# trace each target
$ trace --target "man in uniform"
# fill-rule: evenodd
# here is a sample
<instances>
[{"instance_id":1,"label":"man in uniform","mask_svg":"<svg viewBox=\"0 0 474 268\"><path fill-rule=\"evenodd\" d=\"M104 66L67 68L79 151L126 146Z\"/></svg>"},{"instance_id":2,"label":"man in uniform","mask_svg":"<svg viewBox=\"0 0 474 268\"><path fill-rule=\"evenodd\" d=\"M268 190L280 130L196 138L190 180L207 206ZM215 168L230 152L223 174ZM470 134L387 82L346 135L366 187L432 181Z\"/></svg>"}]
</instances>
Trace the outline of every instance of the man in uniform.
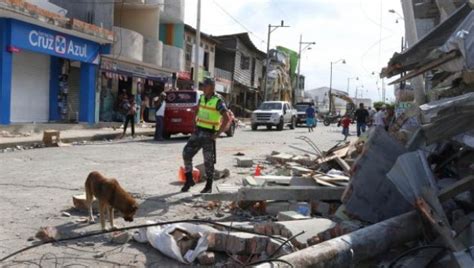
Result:
<instances>
[{"instance_id":1,"label":"man in uniform","mask_svg":"<svg viewBox=\"0 0 474 268\"><path fill-rule=\"evenodd\" d=\"M193 168L192 159L202 147L206 174L206 186L200 193L211 193L214 173L214 164L216 160L216 154L215 141L218 136L223 133L230 119L224 102L219 95L215 94L215 84L214 80L210 78L206 78L203 83L202 90L204 94L200 96L196 122L196 129L188 141L183 150L183 157L185 169L186 182L180 191L186 192L195 184L193 180L192 173Z\"/></svg>"}]
</instances>

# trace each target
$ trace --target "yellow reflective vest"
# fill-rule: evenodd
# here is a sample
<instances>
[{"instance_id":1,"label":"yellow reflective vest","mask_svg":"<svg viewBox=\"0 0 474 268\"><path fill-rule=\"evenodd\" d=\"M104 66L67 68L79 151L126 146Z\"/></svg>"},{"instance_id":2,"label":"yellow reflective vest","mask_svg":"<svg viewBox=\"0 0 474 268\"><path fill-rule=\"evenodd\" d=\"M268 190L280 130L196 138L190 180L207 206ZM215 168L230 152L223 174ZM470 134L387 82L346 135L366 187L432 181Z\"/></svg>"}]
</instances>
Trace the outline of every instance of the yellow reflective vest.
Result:
<instances>
[{"instance_id":1,"label":"yellow reflective vest","mask_svg":"<svg viewBox=\"0 0 474 268\"><path fill-rule=\"evenodd\" d=\"M217 105L220 98L215 95L210 98L206 103L205 95L201 95L199 103L199 108L197 118L197 126L201 128L217 131L220 129L222 115L220 113L217 109Z\"/></svg>"}]
</instances>

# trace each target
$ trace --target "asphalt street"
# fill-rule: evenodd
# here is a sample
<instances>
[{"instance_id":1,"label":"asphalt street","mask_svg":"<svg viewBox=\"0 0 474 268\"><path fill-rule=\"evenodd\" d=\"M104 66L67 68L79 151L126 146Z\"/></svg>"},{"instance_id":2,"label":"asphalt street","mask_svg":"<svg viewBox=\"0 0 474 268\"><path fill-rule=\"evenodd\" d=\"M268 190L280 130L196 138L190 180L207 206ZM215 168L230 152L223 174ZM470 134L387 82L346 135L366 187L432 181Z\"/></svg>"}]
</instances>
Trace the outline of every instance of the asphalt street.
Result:
<instances>
[{"instance_id":1,"label":"asphalt street","mask_svg":"<svg viewBox=\"0 0 474 268\"><path fill-rule=\"evenodd\" d=\"M127 139L119 141L107 141L67 147L34 149L0 154L0 258L32 243L31 239L41 226L55 226L65 236L72 236L99 229L101 224L80 223L80 219L88 215L84 212L73 209L72 196L83 193L85 180L89 172L96 170L108 176L117 178L122 186L136 197L140 205L135 222L127 223L120 218L116 218L116 224L120 227L143 223L149 220L162 221L182 219L226 219L221 215L216 215L216 211L205 209L206 204L193 194L197 193L205 186L201 183L193 187L190 193L179 193L180 186L177 182L178 169L182 164L181 153L187 137L175 137L168 141L160 143L153 142L149 136L136 139ZM107 236L103 235L69 242L42 246L18 255L1 265L14 266L21 266L29 264L39 264L47 267L56 265L63 266L81 264L93 267L95 266L108 267L118 265L147 267L165 264L169 267L180 264L160 254L149 245L132 242L123 245L111 244ZM258 161L264 161L265 157L273 151L304 154L294 149L290 145L311 150L304 142L294 138L304 135L309 137L324 151L342 140L341 129L334 126L325 127L320 124L311 134L303 126L291 131L287 127L282 131L261 129L252 132L249 127L237 129L234 138L222 137L217 140L217 169L229 168L231 174L229 178L215 182L240 184L242 178L251 174L254 170L235 167L235 154L239 152ZM202 163L202 156L199 152L194 163ZM62 215L63 210L69 212L71 216Z\"/></svg>"}]
</instances>

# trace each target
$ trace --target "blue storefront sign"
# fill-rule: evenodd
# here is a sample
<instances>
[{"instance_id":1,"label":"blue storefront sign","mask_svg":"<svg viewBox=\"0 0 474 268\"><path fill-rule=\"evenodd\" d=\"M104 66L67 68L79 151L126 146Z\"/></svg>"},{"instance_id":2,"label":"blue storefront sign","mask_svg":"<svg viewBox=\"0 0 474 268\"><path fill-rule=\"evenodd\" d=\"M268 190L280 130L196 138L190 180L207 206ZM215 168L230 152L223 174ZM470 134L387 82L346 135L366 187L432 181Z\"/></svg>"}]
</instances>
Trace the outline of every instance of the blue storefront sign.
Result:
<instances>
[{"instance_id":1,"label":"blue storefront sign","mask_svg":"<svg viewBox=\"0 0 474 268\"><path fill-rule=\"evenodd\" d=\"M37 26L19 21L12 21L12 31L11 44L16 47L36 52L83 62L89 63L98 64L98 57L100 48L99 44L86 40Z\"/></svg>"}]
</instances>

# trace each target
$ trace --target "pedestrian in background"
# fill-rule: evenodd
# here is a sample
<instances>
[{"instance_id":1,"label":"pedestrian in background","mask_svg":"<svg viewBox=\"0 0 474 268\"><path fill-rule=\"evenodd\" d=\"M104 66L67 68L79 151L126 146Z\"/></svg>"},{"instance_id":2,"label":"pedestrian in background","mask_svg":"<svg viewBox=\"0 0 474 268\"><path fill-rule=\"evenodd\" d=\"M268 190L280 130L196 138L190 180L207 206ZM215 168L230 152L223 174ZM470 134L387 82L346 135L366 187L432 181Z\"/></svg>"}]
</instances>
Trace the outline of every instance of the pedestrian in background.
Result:
<instances>
[{"instance_id":1,"label":"pedestrian in background","mask_svg":"<svg viewBox=\"0 0 474 268\"><path fill-rule=\"evenodd\" d=\"M349 127L352 121L348 113L347 115L347 112L341 120L342 129L342 133L344 136L344 141L346 140L349 135Z\"/></svg>"},{"instance_id":2,"label":"pedestrian in background","mask_svg":"<svg viewBox=\"0 0 474 268\"><path fill-rule=\"evenodd\" d=\"M359 106L354 115L357 127L357 136L359 137L361 134L362 133L366 131L366 126L369 118L369 114L367 110L364 108L364 104L360 102Z\"/></svg>"},{"instance_id":3,"label":"pedestrian in background","mask_svg":"<svg viewBox=\"0 0 474 268\"><path fill-rule=\"evenodd\" d=\"M163 140L164 126L164 120L166 105L166 93L162 92L158 98L157 105L157 110L155 115L156 121L155 131L154 140L157 141L161 141Z\"/></svg>"},{"instance_id":4,"label":"pedestrian in background","mask_svg":"<svg viewBox=\"0 0 474 268\"><path fill-rule=\"evenodd\" d=\"M314 108L313 109L313 104L309 104L309 105L306 109L306 124L308 128L308 132L312 132L314 131L315 121L315 116L316 112Z\"/></svg>"},{"instance_id":5,"label":"pedestrian in background","mask_svg":"<svg viewBox=\"0 0 474 268\"><path fill-rule=\"evenodd\" d=\"M385 125L384 121L385 117L385 106L381 106L383 107L376 107L376 112L374 116L374 126L377 126L384 127Z\"/></svg>"},{"instance_id":6,"label":"pedestrian in background","mask_svg":"<svg viewBox=\"0 0 474 268\"><path fill-rule=\"evenodd\" d=\"M230 120L227 108L221 96L215 93L215 81L210 78L206 78L203 83L202 89L203 93L199 99L199 104L197 112L196 125L196 129L189 139L183 150L183 158L185 169L186 182L180 191L187 192L195 184L192 177L193 166L192 159L202 147L206 176L206 186L200 193L210 193L212 190L212 185L214 177L214 166L216 159L216 139L220 134L224 132L226 127Z\"/></svg>"},{"instance_id":7,"label":"pedestrian in background","mask_svg":"<svg viewBox=\"0 0 474 268\"><path fill-rule=\"evenodd\" d=\"M123 102L122 107L124 111L126 111L124 127L123 132L120 138L122 138L125 136L129 121L131 124L131 131L132 137L135 137L135 127L134 120L135 122L136 107L135 98L132 94L131 96L126 95L123 100Z\"/></svg>"}]
</instances>

